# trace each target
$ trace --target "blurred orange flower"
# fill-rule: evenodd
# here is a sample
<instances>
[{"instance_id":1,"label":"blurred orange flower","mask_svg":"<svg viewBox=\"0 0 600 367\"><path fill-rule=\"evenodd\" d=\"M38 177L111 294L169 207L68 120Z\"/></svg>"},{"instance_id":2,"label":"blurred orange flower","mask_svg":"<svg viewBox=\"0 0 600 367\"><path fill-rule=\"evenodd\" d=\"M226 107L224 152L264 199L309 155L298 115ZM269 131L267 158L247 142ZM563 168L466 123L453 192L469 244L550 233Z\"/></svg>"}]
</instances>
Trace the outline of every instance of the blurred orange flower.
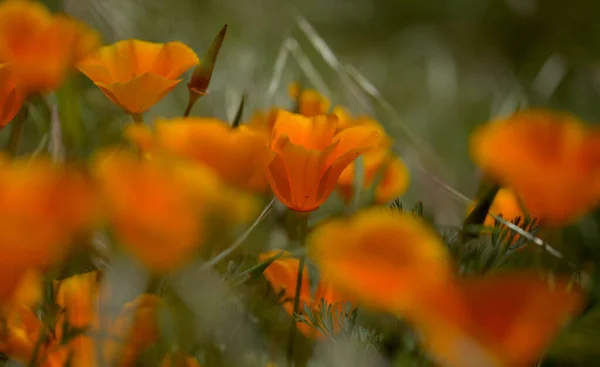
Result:
<instances>
[{"instance_id":1,"label":"blurred orange flower","mask_svg":"<svg viewBox=\"0 0 600 367\"><path fill-rule=\"evenodd\" d=\"M16 115L22 107L25 97L25 93L16 77L12 67L8 64L0 64L0 104L2 108L0 112L0 127L6 126Z\"/></svg>"},{"instance_id":2,"label":"blurred orange flower","mask_svg":"<svg viewBox=\"0 0 600 367\"><path fill-rule=\"evenodd\" d=\"M534 274L518 272L488 276L484 278L466 278L458 284L461 291L465 318L455 318L456 310L448 310L446 301L431 303L427 307L431 313L418 321L416 325L423 335L426 348L445 366L524 366L533 364L540 358L541 354L569 317L580 311L583 304L583 295L576 291L566 292L568 280L558 280L553 291Z\"/></svg>"},{"instance_id":3,"label":"blurred orange flower","mask_svg":"<svg viewBox=\"0 0 600 367\"><path fill-rule=\"evenodd\" d=\"M330 101L319 92L313 89L301 89L298 83L291 83L288 89L289 96L298 103L297 104L298 113L308 117L326 114L328 113L331 105Z\"/></svg>"},{"instance_id":4,"label":"blurred orange flower","mask_svg":"<svg viewBox=\"0 0 600 367\"><path fill-rule=\"evenodd\" d=\"M262 131L244 126L233 128L226 122L213 118L181 118L169 120L156 120L153 133L146 127L132 125L126 133L142 148L159 149L210 167L227 183L242 188L254 191L266 191L268 185L262 164L261 157L268 142L267 135ZM139 129L147 129L146 133L140 132Z\"/></svg>"},{"instance_id":5,"label":"blurred orange flower","mask_svg":"<svg viewBox=\"0 0 600 367\"><path fill-rule=\"evenodd\" d=\"M60 281L55 281L55 303L65 311L66 319L70 326L77 328L83 328L92 326L97 324L97 306L99 290L98 272L94 271L70 277Z\"/></svg>"},{"instance_id":6,"label":"blurred orange flower","mask_svg":"<svg viewBox=\"0 0 600 367\"><path fill-rule=\"evenodd\" d=\"M281 250L275 250L259 255L259 261L263 262L281 253L282 255L270 264L263 273L265 277L277 295L283 291L283 301L282 305L285 311L291 316L293 315L293 307L296 291L296 285L299 263L299 259L291 257L289 252ZM330 284L321 280L318 285L314 296L311 294L308 267L304 268L300 297L300 302L299 313L304 313L305 307L311 308L314 314L321 314L321 300L324 300L326 305L332 305L332 311L334 319L334 331L339 330L339 326L335 323L337 319L335 314L342 308L342 303L347 300ZM320 330L317 329L318 325L311 325L301 322L297 322L296 325L299 331L308 338L315 339L320 339L325 337Z\"/></svg>"},{"instance_id":7,"label":"blurred orange flower","mask_svg":"<svg viewBox=\"0 0 600 367\"><path fill-rule=\"evenodd\" d=\"M41 92L58 88L68 72L79 60L95 50L100 44L99 35L86 25L63 14L51 14L41 2L22 0L8 0L0 3L0 62L9 64L13 67L22 87L29 92Z\"/></svg>"},{"instance_id":8,"label":"blurred orange flower","mask_svg":"<svg viewBox=\"0 0 600 367\"><path fill-rule=\"evenodd\" d=\"M334 219L319 226L310 235L308 241L309 254L319 266L323 278L358 302L377 309L410 315L414 312L420 312L420 304L425 300L430 300L453 281L453 272L449 256L443 243L436 233L420 220L408 213L392 213L386 208L371 208L359 212L349 219Z\"/></svg>"},{"instance_id":9,"label":"blurred orange flower","mask_svg":"<svg viewBox=\"0 0 600 367\"><path fill-rule=\"evenodd\" d=\"M600 134L600 128L590 127L570 115L537 110L530 110L518 113L508 118L481 127L474 132L471 138L471 151L474 161L489 175L508 187L513 188L523 201L531 216L551 225L568 224L600 204Z\"/></svg>"},{"instance_id":10,"label":"blurred orange flower","mask_svg":"<svg viewBox=\"0 0 600 367\"><path fill-rule=\"evenodd\" d=\"M328 116L322 115L310 118L280 110L277 115L270 145L271 150L266 158L267 170L267 178L272 189L278 199L291 209L298 211L311 211L316 209L325 202L335 187L338 179L343 170L359 155L377 146L379 139L379 133L371 127L361 126L346 129L336 134L337 118L333 115Z\"/></svg>"},{"instance_id":11,"label":"blurred orange flower","mask_svg":"<svg viewBox=\"0 0 600 367\"><path fill-rule=\"evenodd\" d=\"M200 247L211 229L206 227L204 222L210 217L216 215L223 218L227 223L236 223L248 220L255 208L253 200L247 196L232 191L225 187L211 171L201 166L185 164L185 162L168 160L158 156L150 160L143 160L133 154L122 151L108 151L100 154L94 164L109 220L122 244L138 257L147 267L156 272L165 272L181 265L190 259L191 255Z\"/></svg>"},{"instance_id":12,"label":"blurred orange flower","mask_svg":"<svg viewBox=\"0 0 600 367\"><path fill-rule=\"evenodd\" d=\"M43 158L9 161L0 156L0 215L3 219L0 223L0 250L3 255L0 264L0 302L10 298L19 280L26 270L35 267L45 267L55 264L70 248L70 244L76 235L91 228L97 216L96 200L91 182L87 178L71 169L55 165L48 159Z\"/></svg>"},{"instance_id":13,"label":"blurred orange flower","mask_svg":"<svg viewBox=\"0 0 600 367\"><path fill-rule=\"evenodd\" d=\"M383 148L379 148L363 154L363 190L369 190L374 183L376 178L381 175L375 190L375 204L385 204L401 195L407 190L409 182L409 172L407 168L399 157L395 156L387 149ZM355 162L353 162L343 171L338 180L338 188L344 200L350 201L354 195Z\"/></svg>"},{"instance_id":14,"label":"blurred orange flower","mask_svg":"<svg viewBox=\"0 0 600 367\"><path fill-rule=\"evenodd\" d=\"M94 82L110 100L130 114L135 115L142 114L163 98L181 81L180 76L200 61L192 49L180 42L172 42L161 44L131 39L117 42L111 45L100 48L97 53L91 55L78 64L79 70Z\"/></svg>"}]
</instances>

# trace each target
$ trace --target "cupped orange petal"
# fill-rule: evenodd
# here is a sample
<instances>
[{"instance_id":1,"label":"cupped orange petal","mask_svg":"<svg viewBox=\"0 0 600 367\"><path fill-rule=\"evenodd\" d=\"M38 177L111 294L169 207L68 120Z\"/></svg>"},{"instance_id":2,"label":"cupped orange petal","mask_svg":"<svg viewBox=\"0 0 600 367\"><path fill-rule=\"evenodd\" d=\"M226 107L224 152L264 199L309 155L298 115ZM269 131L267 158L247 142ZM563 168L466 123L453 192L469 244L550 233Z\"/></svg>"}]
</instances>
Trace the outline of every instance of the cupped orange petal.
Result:
<instances>
[{"instance_id":1,"label":"cupped orange petal","mask_svg":"<svg viewBox=\"0 0 600 367\"><path fill-rule=\"evenodd\" d=\"M171 42L162 44L131 39L117 42L109 46L102 47L94 54L81 61L78 65L79 70L89 78L116 104L130 114L139 114L144 112L160 100L180 82L179 78L185 71L198 64L199 60L195 53L187 46L180 42Z\"/></svg>"},{"instance_id":2,"label":"cupped orange petal","mask_svg":"<svg viewBox=\"0 0 600 367\"><path fill-rule=\"evenodd\" d=\"M165 97L181 80L171 80L152 73L145 73L126 82L118 82L111 84L95 83L111 101L128 113L133 114L140 114L148 110L154 105Z\"/></svg>"},{"instance_id":3,"label":"cupped orange petal","mask_svg":"<svg viewBox=\"0 0 600 367\"><path fill-rule=\"evenodd\" d=\"M55 299L57 304L65 310L68 323L72 326L78 328L84 328L92 325L96 316L96 306L99 287L98 273L94 271L67 278L58 283Z\"/></svg>"},{"instance_id":4,"label":"cupped orange petal","mask_svg":"<svg viewBox=\"0 0 600 367\"><path fill-rule=\"evenodd\" d=\"M436 233L418 219L408 214L395 214L384 208L371 208L360 212L348 219L336 219L317 227L309 237L309 254L320 267L323 278L360 303L379 309L394 312L412 313L418 311L419 301L449 284L452 278L452 270L448 253Z\"/></svg>"},{"instance_id":5,"label":"cupped orange petal","mask_svg":"<svg viewBox=\"0 0 600 367\"><path fill-rule=\"evenodd\" d=\"M570 223L600 204L600 129L587 126L573 116L545 111L530 110L518 113L508 118L481 127L474 132L471 138L471 153L474 160L485 172L503 184L515 190L531 215L551 225L561 225Z\"/></svg>"},{"instance_id":6,"label":"cupped orange petal","mask_svg":"<svg viewBox=\"0 0 600 367\"><path fill-rule=\"evenodd\" d=\"M0 64L0 127L5 126L12 121L21 108L25 99L25 92L21 87L12 67L8 64Z\"/></svg>"},{"instance_id":7,"label":"cupped orange petal","mask_svg":"<svg viewBox=\"0 0 600 367\"><path fill-rule=\"evenodd\" d=\"M308 117L283 110L278 110L275 118L272 141L273 145L284 136L288 136L291 142L295 145L304 147L310 149L321 150L330 145L335 133L337 126L337 118L333 115L321 115L312 117Z\"/></svg>"}]
</instances>

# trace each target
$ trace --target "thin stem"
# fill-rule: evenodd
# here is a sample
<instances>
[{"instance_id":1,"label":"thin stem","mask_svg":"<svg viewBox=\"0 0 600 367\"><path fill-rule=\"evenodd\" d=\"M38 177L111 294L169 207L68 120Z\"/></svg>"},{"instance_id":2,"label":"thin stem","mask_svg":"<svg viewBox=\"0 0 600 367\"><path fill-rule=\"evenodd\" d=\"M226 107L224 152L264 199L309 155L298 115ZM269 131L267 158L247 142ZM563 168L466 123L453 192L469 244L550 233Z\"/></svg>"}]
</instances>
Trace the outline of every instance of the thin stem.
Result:
<instances>
[{"instance_id":1,"label":"thin stem","mask_svg":"<svg viewBox=\"0 0 600 367\"><path fill-rule=\"evenodd\" d=\"M189 98L183 117L187 117L189 116L194 105L201 95L201 94L196 92L191 89L189 89Z\"/></svg>"},{"instance_id":2,"label":"thin stem","mask_svg":"<svg viewBox=\"0 0 600 367\"><path fill-rule=\"evenodd\" d=\"M41 349L42 345L46 342L48 330L48 328L44 322L40 334L37 340L32 353L32 356L28 364L28 367L33 367L38 365L38 360L37 362Z\"/></svg>"},{"instance_id":3,"label":"thin stem","mask_svg":"<svg viewBox=\"0 0 600 367\"><path fill-rule=\"evenodd\" d=\"M28 114L28 108L25 106L23 106L16 116L12 123L12 128L8 144L6 150L9 155L14 156L16 155L18 149L19 143L23 134L25 121L27 120Z\"/></svg>"},{"instance_id":4,"label":"thin stem","mask_svg":"<svg viewBox=\"0 0 600 367\"><path fill-rule=\"evenodd\" d=\"M292 323L290 331L290 335L287 352L288 366L294 366L294 351L297 332L296 323L294 316L299 313L300 305L300 298L306 261L306 255L302 254L299 259L299 264L297 276L292 319ZM308 230L308 214L297 212L297 217L299 228L299 241L301 246L304 246Z\"/></svg>"},{"instance_id":5,"label":"thin stem","mask_svg":"<svg viewBox=\"0 0 600 367\"><path fill-rule=\"evenodd\" d=\"M132 117L135 124L140 124L140 125L144 123L143 116L142 114L131 114Z\"/></svg>"}]
</instances>

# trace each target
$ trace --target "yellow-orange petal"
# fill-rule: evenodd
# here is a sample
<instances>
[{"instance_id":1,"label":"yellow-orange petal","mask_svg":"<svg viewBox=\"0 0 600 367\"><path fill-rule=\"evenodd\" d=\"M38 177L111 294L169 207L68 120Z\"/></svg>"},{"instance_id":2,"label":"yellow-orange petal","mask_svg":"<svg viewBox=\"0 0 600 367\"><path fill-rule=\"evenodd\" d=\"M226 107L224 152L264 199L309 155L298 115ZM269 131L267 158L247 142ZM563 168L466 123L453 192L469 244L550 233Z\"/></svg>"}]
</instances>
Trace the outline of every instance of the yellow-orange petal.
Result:
<instances>
[{"instance_id":1,"label":"yellow-orange petal","mask_svg":"<svg viewBox=\"0 0 600 367\"><path fill-rule=\"evenodd\" d=\"M272 144L275 144L281 137L288 136L290 141L295 145L304 147L309 149L322 150L330 145L335 134L337 126L337 118L333 115L321 115L312 117L308 117L283 110L278 110L275 119L272 138Z\"/></svg>"},{"instance_id":2,"label":"yellow-orange petal","mask_svg":"<svg viewBox=\"0 0 600 367\"><path fill-rule=\"evenodd\" d=\"M56 294L56 303L65 310L68 323L73 327L80 328L91 326L94 320L96 313L96 304L98 292L98 272L88 272L71 277L60 281Z\"/></svg>"},{"instance_id":3,"label":"yellow-orange petal","mask_svg":"<svg viewBox=\"0 0 600 367\"><path fill-rule=\"evenodd\" d=\"M109 99L128 113L133 114L140 114L148 110L167 95L181 80L172 80L150 73L145 73L126 82L119 82L111 84L95 83Z\"/></svg>"},{"instance_id":4,"label":"yellow-orange petal","mask_svg":"<svg viewBox=\"0 0 600 367\"><path fill-rule=\"evenodd\" d=\"M600 129L587 126L573 116L545 111L530 110L518 113L508 118L480 127L472 135L470 148L473 159L485 172L503 184L513 189L523 201L531 216L539 219L550 225L563 225L571 222L600 204L600 135Z\"/></svg>"},{"instance_id":5,"label":"yellow-orange petal","mask_svg":"<svg viewBox=\"0 0 600 367\"><path fill-rule=\"evenodd\" d=\"M323 278L359 302L368 306L387 311L412 313L425 296L449 284L452 272L448 253L436 233L418 219L408 214L394 214L384 208L371 208L360 212L348 219L337 219L326 223L314 230L308 241L310 255L320 267Z\"/></svg>"},{"instance_id":6,"label":"yellow-orange petal","mask_svg":"<svg viewBox=\"0 0 600 367\"><path fill-rule=\"evenodd\" d=\"M156 138L158 147L172 154L207 166L214 170L224 181L232 185L254 191L266 191L267 184L262 163L262 156L268 144L267 135L263 132L243 126L234 129L226 122L212 118L182 118L184 119L159 120L155 121Z\"/></svg>"},{"instance_id":7,"label":"yellow-orange petal","mask_svg":"<svg viewBox=\"0 0 600 367\"><path fill-rule=\"evenodd\" d=\"M384 169L383 175L381 181L378 185L375 192L375 202L379 204L385 204L405 193L409 185L410 179L410 174L408 169L399 157L392 157Z\"/></svg>"},{"instance_id":8,"label":"yellow-orange petal","mask_svg":"<svg viewBox=\"0 0 600 367\"><path fill-rule=\"evenodd\" d=\"M265 270L263 274L277 295L283 291L283 299L284 303L282 305L287 313L293 315L293 306L295 297L299 266L299 259L291 257L291 253L281 250L275 250L259 254L259 261L265 261L283 252L281 257L272 262ZM308 273L308 269L305 264L300 293L301 310L304 309L303 304L312 304L312 298L310 290L310 283Z\"/></svg>"}]
</instances>

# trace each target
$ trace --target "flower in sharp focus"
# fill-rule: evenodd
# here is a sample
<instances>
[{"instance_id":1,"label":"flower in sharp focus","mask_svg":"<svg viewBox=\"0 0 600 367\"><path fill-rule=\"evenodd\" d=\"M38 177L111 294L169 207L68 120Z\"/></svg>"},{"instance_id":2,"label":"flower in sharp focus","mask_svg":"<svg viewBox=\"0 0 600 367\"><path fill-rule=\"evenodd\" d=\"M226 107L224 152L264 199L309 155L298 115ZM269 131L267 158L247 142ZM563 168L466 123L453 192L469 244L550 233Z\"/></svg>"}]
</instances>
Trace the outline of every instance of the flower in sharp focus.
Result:
<instances>
[{"instance_id":1,"label":"flower in sharp focus","mask_svg":"<svg viewBox=\"0 0 600 367\"><path fill-rule=\"evenodd\" d=\"M39 2L23 0L9 0L0 3L0 62L9 64L13 67L22 87L29 92L41 92L58 88L69 70L81 59L97 49L100 43L98 34L86 25L63 14L51 14L46 7Z\"/></svg>"},{"instance_id":2,"label":"flower in sharp focus","mask_svg":"<svg viewBox=\"0 0 600 367\"><path fill-rule=\"evenodd\" d=\"M589 127L571 115L535 110L530 110L517 113L511 117L482 126L472 134L470 148L473 159L482 168L484 172L502 184L513 189L520 197L531 216L551 225L569 224L600 204L600 129L596 127Z\"/></svg>"},{"instance_id":3,"label":"flower in sharp focus","mask_svg":"<svg viewBox=\"0 0 600 367\"><path fill-rule=\"evenodd\" d=\"M156 120L154 131L144 133L139 131L142 127L130 126L128 136L138 143L141 148L157 149L174 155L178 157L185 158L209 167L216 172L223 181L231 185L245 189L259 192L266 191L268 185L262 163L262 155L268 143L267 135L260 130L243 126L233 128L225 122L214 118L183 118L168 120Z\"/></svg>"},{"instance_id":4,"label":"flower in sharp focus","mask_svg":"<svg viewBox=\"0 0 600 367\"><path fill-rule=\"evenodd\" d=\"M17 115L23 104L25 97L25 92L19 84L19 82L12 68L9 64L0 64L0 127L6 126Z\"/></svg>"},{"instance_id":5,"label":"flower in sharp focus","mask_svg":"<svg viewBox=\"0 0 600 367\"><path fill-rule=\"evenodd\" d=\"M343 170L355 159L360 155L376 147L379 141L379 134L377 130L368 126L358 126L336 133L337 119L334 115L309 117L280 110L277 115L271 139L270 150L265 158L267 178L272 189L278 199L291 209L298 211L311 211L316 209L325 202L335 187L338 179Z\"/></svg>"},{"instance_id":6,"label":"flower in sharp focus","mask_svg":"<svg viewBox=\"0 0 600 367\"><path fill-rule=\"evenodd\" d=\"M207 227L206 221L217 217L227 224L233 224L247 221L254 212L254 202L250 197L231 190L225 186L212 171L204 167L180 161L170 160L160 156L149 160L142 159L134 154L121 151L107 151L98 155L94 167L106 208L108 219L121 243L141 260L150 269L157 272L165 272L184 264L194 252L198 250L209 233L216 229Z\"/></svg>"},{"instance_id":7,"label":"flower in sharp focus","mask_svg":"<svg viewBox=\"0 0 600 367\"><path fill-rule=\"evenodd\" d=\"M453 274L449 254L437 234L418 218L406 213L393 213L385 208L370 208L359 212L352 217L343 219L335 219L325 223L315 229L308 238L309 254L319 267L323 278L357 302L376 309L408 315L419 313L423 302L433 299L453 281Z\"/></svg>"},{"instance_id":8,"label":"flower in sharp focus","mask_svg":"<svg viewBox=\"0 0 600 367\"><path fill-rule=\"evenodd\" d=\"M130 114L140 114L146 111L168 94L181 80L179 78L185 71L198 64L199 60L194 51L184 44L179 42L171 42L163 44L131 39L117 42L111 45L100 48L96 53L91 55L78 64L79 70L94 82L110 100Z\"/></svg>"},{"instance_id":9,"label":"flower in sharp focus","mask_svg":"<svg viewBox=\"0 0 600 367\"><path fill-rule=\"evenodd\" d=\"M422 333L426 349L444 366L524 366L534 364L538 359L556 334L570 317L581 310L583 303L583 295L575 290L567 291L569 282L567 279L556 279L553 289L534 274L520 272L491 275L487 277L466 278L457 283L462 297L465 318L454 318L455 312L448 312L447 303L442 300L427 307L431 313L414 324Z\"/></svg>"},{"instance_id":10,"label":"flower in sharp focus","mask_svg":"<svg viewBox=\"0 0 600 367\"><path fill-rule=\"evenodd\" d=\"M379 148L363 154L362 160L363 166L363 190L369 190L373 184L377 183L374 193L376 204L385 204L401 195L407 190L409 182L409 171L400 158L395 155L385 148ZM351 200L355 190L354 186L356 161L348 166L342 173L338 181L338 186L341 196L347 201Z\"/></svg>"}]
</instances>

